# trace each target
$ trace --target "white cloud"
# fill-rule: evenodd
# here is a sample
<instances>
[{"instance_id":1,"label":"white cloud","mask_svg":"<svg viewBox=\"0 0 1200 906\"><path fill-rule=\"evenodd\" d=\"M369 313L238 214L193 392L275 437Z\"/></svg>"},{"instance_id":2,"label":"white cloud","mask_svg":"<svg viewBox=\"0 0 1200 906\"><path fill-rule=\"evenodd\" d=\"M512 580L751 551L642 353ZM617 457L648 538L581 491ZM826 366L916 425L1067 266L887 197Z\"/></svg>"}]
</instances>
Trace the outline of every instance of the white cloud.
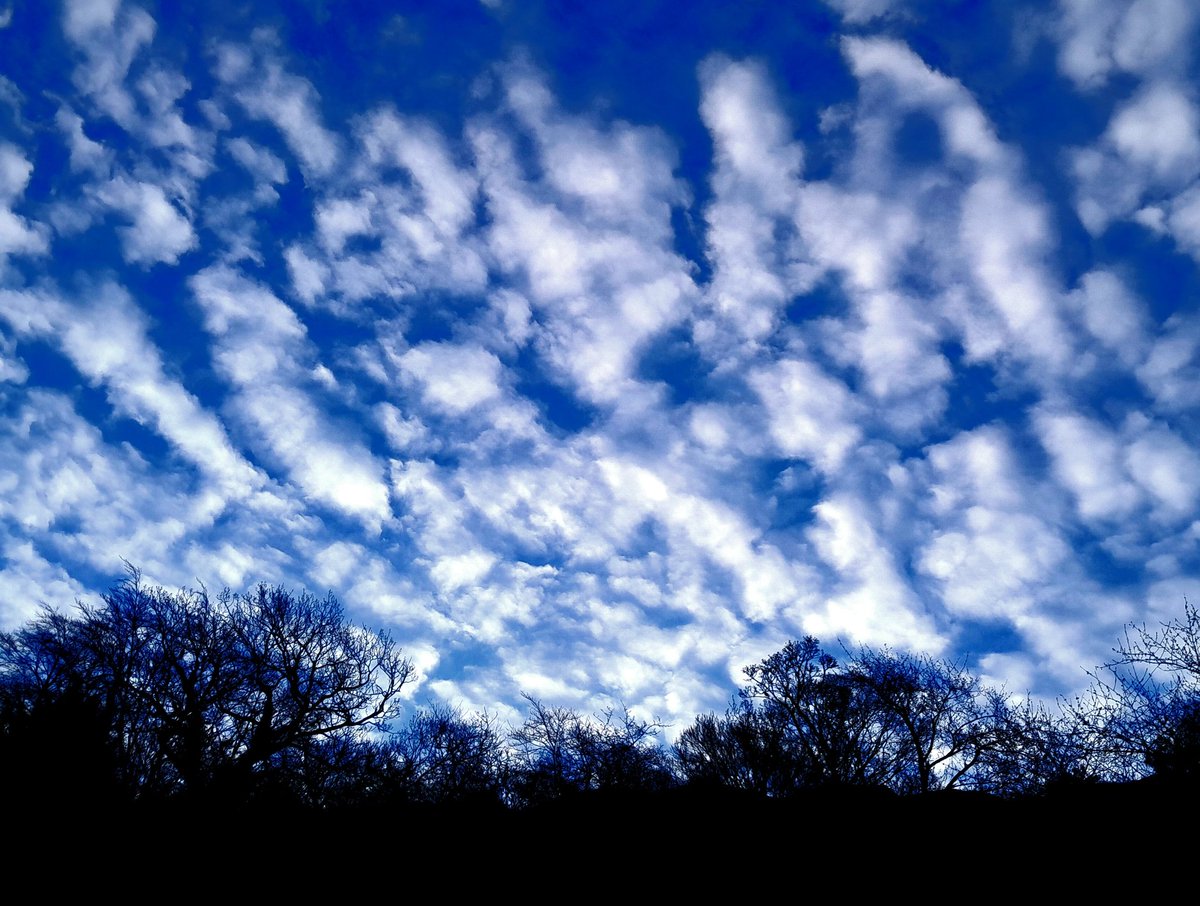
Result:
<instances>
[{"instance_id":1,"label":"white cloud","mask_svg":"<svg viewBox=\"0 0 1200 906\"><path fill-rule=\"evenodd\" d=\"M1152 426L1133 442L1127 453L1128 468L1133 479L1155 499L1161 512L1173 517L1190 519L1195 516L1197 500L1200 495L1200 453L1166 426Z\"/></svg>"},{"instance_id":2,"label":"white cloud","mask_svg":"<svg viewBox=\"0 0 1200 906\"><path fill-rule=\"evenodd\" d=\"M272 183L277 184L286 182L287 178L286 166L280 158L270 151L240 136L229 139L226 143L227 150L241 166L243 166L258 183Z\"/></svg>"},{"instance_id":3,"label":"white cloud","mask_svg":"<svg viewBox=\"0 0 1200 906\"><path fill-rule=\"evenodd\" d=\"M61 565L45 558L31 541L17 537L0 537L0 553L5 563L0 572L0 631L12 631L34 618L42 604L59 609L65 608L84 595L84 589Z\"/></svg>"},{"instance_id":4,"label":"white cloud","mask_svg":"<svg viewBox=\"0 0 1200 906\"><path fill-rule=\"evenodd\" d=\"M1058 316L1055 289L1042 264L1049 238L1044 209L1015 195L1011 183L1001 178L986 178L974 183L964 199L962 224L964 248L980 287L1002 317L1012 338L1019 344L1019 354L1029 356L1057 371L1069 364L1074 345Z\"/></svg>"},{"instance_id":5,"label":"white cloud","mask_svg":"<svg viewBox=\"0 0 1200 906\"><path fill-rule=\"evenodd\" d=\"M1117 274L1104 270L1094 270L1080 277L1079 287L1067 296L1068 305L1074 308L1086 328L1106 349L1127 367L1133 367L1140 363L1147 352L1148 340L1148 315L1143 304L1132 293Z\"/></svg>"},{"instance_id":6,"label":"white cloud","mask_svg":"<svg viewBox=\"0 0 1200 906\"><path fill-rule=\"evenodd\" d=\"M231 407L240 428L239 441L251 449L267 455L284 468L289 478L320 502L364 522L374 532L390 514L389 496L380 466L364 443L326 411L312 376L314 350L308 345L305 329L291 309L263 287L227 268L213 267L199 273L189 281L194 295L204 312L206 327L212 336L214 364L233 389Z\"/></svg>"},{"instance_id":7,"label":"white cloud","mask_svg":"<svg viewBox=\"0 0 1200 906\"><path fill-rule=\"evenodd\" d=\"M327 251L336 255L341 253L348 239L356 236L373 233L369 203L367 199L360 201L342 198L338 198L319 203L314 213L318 235L322 244Z\"/></svg>"},{"instance_id":8,"label":"white cloud","mask_svg":"<svg viewBox=\"0 0 1200 906\"><path fill-rule=\"evenodd\" d=\"M4 274L4 257L8 255L41 255L49 250L49 230L42 223L32 222L17 214L10 208L22 198L34 167L18 148L5 142L0 142L0 275Z\"/></svg>"},{"instance_id":9,"label":"white cloud","mask_svg":"<svg viewBox=\"0 0 1200 906\"><path fill-rule=\"evenodd\" d=\"M146 319L123 288L104 283L73 304L49 293L0 290L0 314L21 334L55 342L90 383L103 385L117 411L159 432L180 454L215 483L223 499L244 498L262 485L263 478L232 446L221 423L178 382L167 377L161 354L147 336Z\"/></svg>"},{"instance_id":10,"label":"white cloud","mask_svg":"<svg viewBox=\"0 0 1200 906\"><path fill-rule=\"evenodd\" d=\"M181 255L195 247L197 238L190 221L168 197L160 185L118 177L98 188L97 196L101 203L123 213L133 224L117 229L122 239L123 254L127 262L146 266L156 263L176 264Z\"/></svg>"},{"instance_id":11,"label":"white cloud","mask_svg":"<svg viewBox=\"0 0 1200 906\"><path fill-rule=\"evenodd\" d=\"M721 56L707 58L700 68L701 98L700 113L714 140L716 173L713 179L719 189L733 184L762 193L761 202L771 201L781 209L787 205L786 192L793 187L803 167L803 149L792 138L788 122L779 110L778 101L769 85L764 69L752 63L738 63Z\"/></svg>"},{"instance_id":12,"label":"white cloud","mask_svg":"<svg viewBox=\"0 0 1200 906\"><path fill-rule=\"evenodd\" d=\"M469 130L491 223L486 239L501 271L519 279L543 326L534 343L556 375L566 379L585 400L612 406L639 406L646 396L634 378L639 353L647 340L680 320L695 292L688 263L675 253L670 208L680 200L680 188L672 174L674 155L658 134L619 123L602 133L583 118L568 117L555 110L540 80L526 69L515 65L504 70L507 99L537 143L539 172L533 181L525 180L514 158L513 140L496 124L480 118ZM631 174L631 184L645 188L641 196L615 184L578 191L565 186L581 145L587 144L591 167Z\"/></svg>"},{"instance_id":13,"label":"white cloud","mask_svg":"<svg viewBox=\"0 0 1200 906\"><path fill-rule=\"evenodd\" d=\"M155 20L140 7L124 7L119 0L70 0L65 7L63 25L66 36L82 53L85 59L74 70L74 82L81 92L90 97L100 111L128 130L135 130L138 119L136 105L125 83L133 62L144 46L152 41L156 28Z\"/></svg>"},{"instance_id":14,"label":"white cloud","mask_svg":"<svg viewBox=\"0 0 1200 906\"><path fill-rule=\"evenodd\" d=\"M394 111L385 109L374 113L361 123L358 132L366 160L372 168L401 167L412 175L421 195L423 212L444 238L459 236L473 221L477 183L473 174L456 166L445 138L428 124L402 117Z\"/></svg>"},{"instance_id":15,"label":"white cloud","mask_svg":"<svg viewBox=\"0 0 1200 906\"><path fill-rule=\"evenodd\" d=\"M3 256L23 254L30 255L42 255L49 249L48 230L41 224L32 224L24 218L5 208L0 207L0 269L4 263Z\"/></svg>"},{"instance_id":16,"label":"white cloud","mask_svg":"<svg viewBox=\"0 0 1200 906\"><path fill-rule=\"evenodd\" d=\"M992 426L958 434L953 440L930 448L927 459L933 468L926 507L937 516L937 527L921 558L921 569L945 582L944 599L951 607L981 614L1003 615L1008 608L1029 606L1028 591L1068 554L1068 547L1039 516L1026 512L1028 490L1005 432Z\"/></svg>"},{"instance_id":17,"label":"white cloud","mask_svg":"<svg viewBox=\"0 0 1200 906\"><path fill-rule=\"evenodd\" d=\"M1075 496L1080 517L1086 521L1123 519L1129 517L1141 501L1141 494L1123 469L1123 445L1115 433L1102 423L1076 414L1043 409L1035 412L1035 421L1043 444L1054 458L1054 470L1059 479Z\"/></svg>"},{"instance_id":18,"label":"white cloud","mask_svg":"<svg viewBox=\"0 0 1200 906\"><path fill-rule=\"evenodd\" d=\"M19 385L24 383L29 377L29 371L26 365L15 353L15 343L7 336L0 334L0 385L7 384ZM0 386L0 398L4 398L4 389Z\"/></svg>"},{"instance_id":19,"label":"white cloud","mask_svg":"<svg viewBox=\"0 0 1200 906\"><path fill-rule=\"evenodd\" d=\"M800 196L797 211L798 223L808 247L816 258L829 267L841 270L855 289L877 292L893 285L906 252L922 238L916 212L903 203L895 203L874 193L841 191L824 182L805 186Z\"/></svg>"},{"instance_id":20,"label":"white cloud","mask_svg":"<svg viewBox=\"0 0 1200 906\"><path fill-rule=\"evenodd\" d=\"M68 107L60 107L55 118L56 125L66 138L69 150L71 170L75 172L86 172L103 177L107 176L112 164L112 153L101 143L94 141L86 135L83 126L83 118Z\"/></svg>"},{"instance_id":21,"label":"white cloud","mask_svg":"<svg viewBox=\"0 0 1200 906\"><path fill-rule=\"evenodd\" d=\"M1200 183L1192 187L1172 200L1167 221L1167 227L1179 245L1200 263Z\"/></svg>"},{"instance_id":22,"label":"white cloud","mask_svg":"<svg viewBox=\"0 0 1200 906\"><path fill-rule=\"evenodd\" d=\"M8 143L0 143L0 203L10 204L23 194L33 170L33 166L18 148Z\"/></svg>"},{"instance_id":23,"label":"white cloud","mask_svg":"<svg viewBox=\"0 0 1200 906\"><path fill-rule=\"evenodd\" d=\"M358 143L346 154L350 164L341 181L341 191L315 200L316 243L294 243L285 252L294 293L309 305L324 301L334 307L356 306L382 296L401 301L404 309L422 304L417 294L430 289L445 289L458 294L483 293L488 278L479 240L472 235L475 220L476 178L469 170L456 166L448 141L428 124L403 118L386 108L357 120L354 132Z\"/></svg>"},{"instance_id":24,"label":"white cloud","mask_svg":"<svg viewBox=\"0 0 1200 906\"><path fill-rule=\"evenodd\" d=\"M1121 72L1149 75L1186 68L1190 55L1192 34L1196 21L1195 5L1186 0L1059 0L1059 18L1056 30L1060 41L1059 68L1081 88L1097 88L1105 83L1111 75Z\"/></svg>"},{"instance_id":25,"label":"white cloud","mask_svg":"<svg viewBox=\"0 0 1200 906\"><path fill-rule=\"evenodd\" d=\"M1200 320L1194 315L1180 312L1168 318L1154 339L1145 361L1137 368L1136 373L1141 383L1152 395L1157 405L1168 411L1190 411L1200 393Z\"/></svg>"},{"instance_id":26,"label":"white cloud","mask_svg":"<svg viewBox=\"0 0 1200 906\"><path fill-rule=\"evenodd\" d=\"M1129 218L1156 232L1172 234L1183 249L1195 253L1195 233L1188 189L1200 174L1200 116L1194 92L1185 77L1155 74L1139 87L1134 95L1116 108L1104 133L1093 144L1077 148L1070 155L1072 173L1076 184L1076 212L1087 230L1098 236L1114 221Z\"/></svg>"},{"instance_id":27,"label":"white cloud","mask_svg":"<svg viewBox=\"0 0 1200 906\"><path fill-rule=\"evenodd\" d=\"M808 361L789 359L758 369L750 375L749 382L761 399L769 417L771 434L783 455L804 459L827 471L835 471L862 438L862 431L854 419L860 408L845 386Z\"/></svg>"},{"instance_id":28,"label":"white cloud","mask_svg":"<svg viewBox=\"0 0 1200 906\"><path fill-rule=\"evenodd\" d=\"M822 1L839 12L848 24L860 25L870 22L895 10L902 10L905 5L905 0L824 0Z\"/></svg>"},{"instance_id":29,"label":"white cloud","mask_svg":"<svg viewBox=\"0 0 1200 906\"><path fill-rule=\"evenodd\" d=\"M121 556L157 567L170 558L171 548L188 534L211 525L221 506L205 492L191 498L181 491L181 480L168 474L154 474L145 461L128 445L106 445L98 430L82 418L64 395L31 388L11 417L0 424L2 459L0 474L0 514L59 562L82 563L106 574L119 567Z\"/></svg>"},{"instance_id":30,"label":"white cloud","mask_svg":"<svg viewBox=\"0 0 1200 906\"><path fill-rule=\"evenodd\" d=\"M791 248L780 248L776 237L781 228L790 221L797 200L804 157L801 145L794 140L762 67L749 63L736 63L721 55L708 58L700 67L701 115L714 140L715 168L712 178L714 199L705 213L707 251L715 272L707 295L721 325L699 325L698 337L709 343L720 343L725 332L759 341L773 330L778 310L795 292L808 287L809 271Z\"/></svg>"},{"instance_id":31,"label":"white cloud","mask_svg":"<svg viewBox=\"0 0 1200 906\"><path fill-rule=\"evenodd\" d=\"M425 401L438 410L451 414L460 414L497 399L501 394L499 384L502 365L495 356L476 346L465 346L442 343L425 343L406 352L399 360L400 368L420 383Z\"/></svg>"},{"instance_id":32,"label":"white cloud","mask_svg":"<svg viewBox=\"0 0 1200 906\"><path fill-rule=\"evenodd\" d=\"M1178 184L1192 180L1200 170L1200 116L1193 101L1176 86L1160 83L1151 85L1115 113L1104 136L1118 154L1133 166L1144 169L1155 183Z\"/></svg>"},{"instance_id":33,"label":"white cloud","mask_svg":"<svg viewBox=\"0 0 1200 906\"><path fill-rule=\"evenodd\" d=\"M238 103L252 116L272 123L280 132L308 179L331 176L341 157L341 148L337 136L322 124L317 93L311 82L286 71L276 55L271 37L266 32L257 32L253 37L255 45L252 49L231 45L223 45L217 49L216 75L231 91Z\"/></svg>"},{"instance_id":34,"label":"white cloud","mask_svg":"<svg viewBox=\"0 0 1200 906\"><path fill-rule=\"evenodd\" d=\"M805 630L824 638L847 638L859 644L885 644L935 653L941 651L946 642L908 583L897 569L893 552L872 526L873 516L863 502L850 496L841 495L820 501L815 507L816 523L809 531L817 552L835 572L834 588L824 604L805 619Z\"/></svg>"}]
</instances>

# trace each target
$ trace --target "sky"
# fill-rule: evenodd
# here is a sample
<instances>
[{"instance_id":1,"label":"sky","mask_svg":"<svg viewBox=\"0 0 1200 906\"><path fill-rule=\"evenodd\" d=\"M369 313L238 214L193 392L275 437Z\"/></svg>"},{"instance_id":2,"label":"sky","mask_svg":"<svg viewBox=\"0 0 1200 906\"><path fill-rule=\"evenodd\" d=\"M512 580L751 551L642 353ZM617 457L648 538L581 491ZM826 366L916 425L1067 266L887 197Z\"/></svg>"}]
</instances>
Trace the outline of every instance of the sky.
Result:
<instances>
[{"instance_id":1,"label":"sky","mask_svg":"<svg viewBox=\"0 0 1200 906\"><path fill-rule=\"evenodd\" d=\"M702 2L188 2L0 0L0 628L14 629L46 605L93 601L133 564L156 585L244 590L260 581L336 594L356 622L390 631L419 669L410 698L517 716L523 695L590 712L618 703L679 733L698 712L723 709L747 665L808 634L836 653L864 643L961 660L988 682L1049 699L1082 688L1129 622L1169 620L1200 595L1200 92L1196 5L1189 0Z\"/></svg>"}]
</instances>

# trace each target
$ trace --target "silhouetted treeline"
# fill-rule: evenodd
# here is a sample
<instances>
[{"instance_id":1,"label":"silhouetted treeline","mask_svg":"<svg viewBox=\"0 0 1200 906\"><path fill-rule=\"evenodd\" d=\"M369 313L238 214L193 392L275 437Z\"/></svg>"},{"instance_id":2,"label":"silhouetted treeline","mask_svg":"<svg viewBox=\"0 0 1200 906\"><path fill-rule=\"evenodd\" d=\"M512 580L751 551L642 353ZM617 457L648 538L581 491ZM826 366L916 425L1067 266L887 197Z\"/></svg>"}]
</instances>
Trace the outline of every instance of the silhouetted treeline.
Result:
<instances>
[{"instance_id":1,"label":"silhouetted treeline","mask_svg":"<svg viewBox=\"0 0 1200 906\"><path fill-rule=\"evenodd\" d=\"M245 594L149 588L133 573L95 604L70 615L48 610L24 627L0 636L0 775L9 809L144 807L281 814L358 810L554 814L580 807L626 813L664 802L683 816L700 801L750 813L770 802L857 795L877 804L916 794L985 796L992 802L1075 796L1113 782L1151 777L1173 789L1194 789L1200 772L1200 615L1186 603L1184 618L1150 629L1132 626L1114 650L1117 658L1095 671L1089 694L1050 709L985 685L958 662L866 646L834 655L812 638L795 641L745 670L745 681L724 713L700 715L667 747L659 726L621 709L589 716L527 697L526 717L519 726L504 726L492 716L433 704L402 716L399 696L414 670L388 635L348 624L338 601L261 585Z\"/></svg>"}]
</instances>

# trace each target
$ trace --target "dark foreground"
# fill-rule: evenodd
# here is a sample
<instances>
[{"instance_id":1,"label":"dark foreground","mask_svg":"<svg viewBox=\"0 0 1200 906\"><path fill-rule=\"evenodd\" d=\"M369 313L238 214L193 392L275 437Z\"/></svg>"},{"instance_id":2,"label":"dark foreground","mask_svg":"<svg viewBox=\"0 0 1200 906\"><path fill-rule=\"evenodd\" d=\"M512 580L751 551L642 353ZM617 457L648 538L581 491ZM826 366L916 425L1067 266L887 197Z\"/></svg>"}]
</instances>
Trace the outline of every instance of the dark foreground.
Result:
<instances>
[{"instance_id":1,"label":"dark foreground","mask_svg":"<svg viewBox=\"0 0 1200 906\"><path fill-rule=\"evenodd\" d=\"M813 790L784 800L765 800L727 790L683 788L648 794L583 794L535 808L512 812L497 804L367 807L327 810L221 808L211 803L66 808L38 811L28 802L10 803L5 822L11 878L34 881L41 893L115 893L128 901L267 894L312 899L371 897L441 899L470 891L509 900L567 901L672 899L685 892L703 899L742 899L751 891L790 891L788 901L896 894L942 900L1018 891L1029 884L1065 891L1109 879L1115 891L1137 879L1147 897L1170 877L1194 893L1200 797L1195 789L1150 782L1090 784L1017 800L963 792L901 797L878 789Z\"/></svg>"}]
</instances>

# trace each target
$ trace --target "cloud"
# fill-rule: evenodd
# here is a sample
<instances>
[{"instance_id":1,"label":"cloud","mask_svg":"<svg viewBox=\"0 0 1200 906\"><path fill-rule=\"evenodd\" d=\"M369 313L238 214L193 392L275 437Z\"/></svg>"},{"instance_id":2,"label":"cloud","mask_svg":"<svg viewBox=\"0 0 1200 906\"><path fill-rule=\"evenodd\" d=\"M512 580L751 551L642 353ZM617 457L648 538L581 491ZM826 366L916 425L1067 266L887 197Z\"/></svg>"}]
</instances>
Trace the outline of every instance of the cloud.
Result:
<instances>
[{"instance_id":1,"label":"cloud","mask_svg":"<svg viewBox=\"0 0 1200 906\"><path fill-rule=\"evenodd\" d=\"M1106 132L1106 137L1116 152L1129 163L1145 170L1154 182L1168 184L1190 181L1200 170L1200 116L1193 102L1176 87L1156 83L1145 90L1115 113Z\"/></svg>"},{"instance_id":2,"label":"cloud","mask_svg":"<svg viewBox=\"0 0 1200 906\"><path fill-rule=\"evenodd\" d=\"M930 364L924 380L912 388L933 405L948 371L938 364L935 342L945 335L960 342L971 360L1002 362L1012 356L1037 362L1039 371L1055 375L1072 365L1075 349L1061 311L1060 291L1047 265L1054 249L1046 205L1023 179L1019 155L999 141L982 108L960 82L932 69L900 42L879 38L844 38L841 46L860 85L859 106L852 116L856 144L853 158L845 169L850 192L833 184L805 191L820 201L800 223L819 261L843 271L850 279L849 287L865 305L879 289L906 290L913 281L922 286L931 272L938 306L924 319L922 359ZM908 115L923 113L937 123L939 158L918 167L898 159L893 149ZM885 379L877 363L875 381Z\"/></svg>"},{"instance_id":3,"label":"cloud","mask_svg":"<svg viewBox=\"0 0 1200 906\"><path fill-rule=\"evenodd\" d=\"M230 408L239 426L238 441L282 466L289 478L322 504L360 520L373 532L390 516L389 496L381 468L365 444L324 409L322 395L313 385L310 364L315 355L303 325L289 307L263 287L227 267L217 266L204 269L189 281L194 297L204 313L206 327L213 341L213 364L231 388Z\"/></svg>"},{"instance_id":4,"label":"cloud","mask_svg":"<svg viewBox=\"0 0 1200 906\"><path fill-rule=\"evenodd\" d=\"M0 203L9 204L23 195L34 167L16 146L5 143L0 145Z\"/></svg>"},{"instance_id":5,"label":"cloud","mask_svg":"<svg viewBox=\"0 0 1200 906\"><path fill-rule=\"evenodd\" d=\"M266 30L232 39L219 23L203 25L211 74L175 60L176 26L121 3L67 3L61 19L73 55L43 145L0 143L0 251L11 254L0 292L0 548L7 557L0 584L21 594L75 595L127 553L170 581L276 579L334 588L356 615L384 622L425 660L428 692L510 712L521 687L585 709L615 698L683 723L701 708L721 708L741 669L799 633L976 657L989 676L1053 695L1080 683L1079 671L1148 594L1173 595L1195 571L1200 330L1189 305L1159 298L1121 242L1079 243L1063 225L1055 167L1074 180L1080 220L1098 230L1130 217L1190 252L1200 248L1196 100L1185 38L1195 16L1178 2L1062 3L1054 27L1062 70L1104 120L1091 141L1054 157L1043 150L1088 117L1032 137L1009 103L1023 75L1008 58L985 75L928 35L910 46L867 29L914 24L910 3L832 2L856 36L837 41L845 69L806 57L812 92L783 93L793 65L696 52L697 109L664 115L672 136L616 85L612 106L557 98L550 75L517 58L489 67L473 85L461 124L448 104L422 116L420 75L392 105L363 107L358 83L350 91ZM121 244L100 275L93 266L114 235Z\"/></svg>"},{"instance_id":6,"label":"cloud","mask_svg":"<svg viewBox=\"0 0 1200 906\"><path fill-rule=\"evenodd\" d=\"M19 203L23 196L34 167L16 146L0 141L0 275L4 272L5 257L9 255L43 255L49 250L49 230L42 224L30 221L12 210L13 205Z\"/></svg>"},{"instance_id":7,"label":"cloud","mask_svg":"<svg viewBox=\"0 0 1200 906\"><path fill-rule=\"evenodd\" d=\"M331 176L341 157L341 144L336 135L323 125L319 107L319 97L311 82L286 70L276 51L274 38L268 33L260 31L253 34L251 47L223 44L217 48L215 70L217 76L231 92L233 98L250 116L272 123L279 131L309 180Z\"/></svg>"},{"instance_id":8,"label":"cloud","mask_svg":"<svg viewBox=\"0 0 1200 906\"><path fill-rule=\"evenodd\" d=\"M402 355L398 361L401 369L420 383L425 401L436 409L452 415L461 414L498 398L502 392L498 386L502 366L495 356L478 347L462 346L440 343L426 343L412 349Z\"/></svg>"},{"instance_id":9,"label":"cloud","mask_svg":"<svg viewBox=\"0 0 1200 906\"><path fill-rule=\"evenodd\" d=\"M605 132L583 118L568 117L555 109L537 74L515 63L501 70L506 101L536 144L538 169L533 180L525 180L516 161L513 139L495 122L480 118L468 129L491 223L485 238L501 273L514 280L532 306L542 327L533 344L553 373L587 402L611 406L638 405L646 398L635 378L640 352L648 340L679 322L696 291L689 264L675 253L670 209L682 200L682 187L674 177L675 153L656 131L618 122ZM623 175L578 185L572 180L585 153L589 171Z\"/></svg>"},{"instance_id":10,"label":"cloud","mask_svg":"<svg viewBox=\"0 0 1200 906\"><path fill-rule=\"evenodd\" d=\"M1013 620L1033 610L1050 577L1061 576L1072 552L1049 520L1028 507L1027 479L1020 474L1009 439L1003 429L987 427L963 433L928 450L927 461L932 468L924 507L934 518L934 528L920 550L916 565L922 572L938 581L941 600L951 613L976 618Z\"/></svg>"},{"instance_id":11,"label":"cloud","mask_svg":"<svg viewBox=\"0 0 1200 906\"><path fill-rule=\"evenodd\" d=\"M1197 255L1188 188L1200 175L1200 119L1190 71L1193 56L1190 51L1197 21L1195 8L1182 0L1140 0L1130 5L1106 2L1076 0L1063 4L1060 67L1082 87L1095 89L1115 73L1128 72L1141 79L1134 94L1116 105L1105 131L1091 144L1074 149L1069 160L1076 185L1076 211L1085 228L1094 235L1101 235L1113 221L1132 219L1154 231L1172 236L1184 251Z\"/></svg>"},{"instance_id":12,"label":"cloud","mask_svg":"<svg viewBox=\"0 0 1200 906\"><path fill-rule=\"evenodd\" d=\"M156 29L155 20L140 7L126 7L118 0L70 0L64 5L63 28L67 38L78 48L84 59L74 70L74 81L78 89L95 103L98 109L124 128L132 131L137 121L136 103L125 84L125 80L136 57L153 39Z\"/></svg>"},{"instance_id":13,"label":"cloud","mask_svg":"<svg viewBox=\"0 0 1200 906\"><path fill-rule=\"evenodd\" d=\"M1131 476L1156 502L1160 512L1173 517L1190 519L1195 513L1197 499L1200 494L1200 453L1165 425L1153 425L1134 440L1127 453L1127 463Z\"/></svg>"},{"instance_id":14,"label":"cloud","mask_svg":"<svg viewBox=\"0 0 1200 906\"><path fill-rule=\"evenodd\" d=\"M97 197L103 204L123 213L133 224L119 229L125 261L146 266L156 263L176 264L181 255L195 247L197 238L190 221L172 202L159 185L118 177L98 188Z\"/></svg>"},{"instance_id":15,"label":"cloud","mask_svg":"<svg viewBox=\"0 0 1200 906\"><path fill-rule=\"evenodd\" d=\"M805 629L820 637L845 637L857 644L888 645L936 653L942 651L946 641L898 569L889 546L872 527L872 515L864 504L850 496L839 495L824 500L814 507L816 522L809 532L818 553L834 571L831 594L805 620Z\"/></svg>"},{"instance_id":16,"label":"cloud","mask_svg":"<svg viewBox=\"0 0 1200 906\"><path fill-rule=\"evenodd\" d=\"M4 566L0 571L0 611L0 631L13 631L35 618L41 605L58 606L83 597L84 589L62 566L43 557L32 542L22 537L7 535L0 537L0 553L3 557Z\"/></svg>"},{"instance_id":17,"label":"cloud","mask_svg":"<svg viewBox=\"0 0 1200 906\"><path fill-rule=\"evenodd\" d=\"M419 120L401 116L392 109L380 109L359 123L358 132L367 170L363 177L371 178L380 170L389 167L398 167L410 173L420 193L422 211L439 233L448 239L462 234L473 222L477 183L474 174L455 165L447 140L430 125Z\"/></svg>"},{"instance_id":18,"label":"cloud","mask_svg":"<svg viewBox=\"0 0 1200 906\"><path fill-rule=\"evenodd\" d=\"M794 294L810 286L811 269L794 248L780 247L775 238L789 221L796 207L804 158L803 149L793 138L763 68L752 63L738 63L720 55L707 58L700 68L701 115L714 141L715 167L712 178L714 199L705 212L707 252L715 271L706 295L721 325L698 324L697 337L711 344L729 330L750 340L761 340L774 329L778 309Z\"/></svg>"},{"instance_id":19,"label":"cloud","mask_svg":"<svg viewBox=\"0 0 1200 906\"><path fill-rule=\"evenodd\" d=\"M824 373L810 362L791 358L750 374L749 382L759 395L768 414L771 433L781 453L808 461L825 471L836 471L862 437L862 431L853 419L859 406L844 385Z\"/></svg>"},{"instance_id":20,"label":"cloud","mask_svg":"<svg viewBox=\"0 0 1200 906\"><path fill-rule=\"evenodd\" d=\"M188 532L210 524L214 515L210 500L203 495L191 499L181 491L180 482L167 476L155 475L145 461L128 446L114 447L106 444L98 431L73 409L67 397L31 387L11 418L2 423L4 459L0 467L0 518L12 521L24 537L37 542L44 554L109 573L123 556L156 563Z\"/></svg>"},{"instance_id":21,"label":"cloud","mask_svg":"<svg viewBox=\"0 0 1200 906\"><path fill-rule=\"evenodd\" d=\"M1178 244L1196 260L1200 262L1200 183L1177 196L1171 201L1163 228L1170 232Z\"/></svg>"},{"instance_id":22,"label":"cloud","mask_svg":"<svg viewBox=\"0 0 1200 906\"><path fill-rule=\"evenodd\" d=\"M824 0L822 1L839 12L848 24L859 25L870 22L895 10L904 8L905 4L904 0Z\"/></svg>"},{"instance_id":23,"label":"cloud","mask_svg":"<svg viewBox=\"0 0 1200 906\"><path fill-rule=\"evenodd\" d=\"M67 140L70 156L70 167L72 171L88 173L101 177L107 177L112 167L113 155L102 143L93 140L86 135L83 127L84 119L68 107L60 107L55 118L56 124Z\"/></svg>"},{"instance_id":24,"label":"cloud","mask_svg":"<svg viewBox=\"0 0 1200 906\"><path fill-rule=\"evenodd\" d=\"M1073 413L1040 410L1035 417L1042 443L1053 454L1055 472L1059 479L1075 496L1080 517L1085 520L1115 520L1129 517L1141 502L1141 493L1123 469L1123 445L1114 432L1102 423Z\"/></svg>"},{"instance_id":25,"label":"cloud","mask_svg":"<svg viewBox=\"0 0 1200 906\"><path fill-rule=\"evenodd\" d=\"M1060 42L1059 68L1081 88L1094 89L1104 85L1111 75L1124 72L1146 76L1186 68L1190 56L1191 40L1196 21L1196 7L1184 0L1058 0L1059 15L1056 30Z\"/></svg>"},{"instance_id":26,"label":"cloud","mask_svg":"<svg viewBox=\"0 0 1200 906\"><path fill-rule=\"evenodd\" d=\"M156 431L199 471L213 481L223 501L244 498L263 484L264 477L235 451L220 421L177 381L168 377L161 353L149 339L147 319L123 288L110 282L90 289L80 299L71 303L50 292L0 290L0 314L20 336L42 339L58 346L88 383L104 386L116 411Z\"/></svg>"},{"instance_id":27,"label":"cloud","mask_svg":"<svg viewBox=\"0 0 1200 906\"><path fill-rule=\"evenodd\" d=\"M1168 318L1157 333L1144 362L1139 365L1136 372L1141 383L1152 395L1158 406L1169 412L1181 412L1190 410L1200 389L1200 322L1193 313L1179 312Z\"/></svg>"},{"instance_id":28,"label":"cloud","mask_svg":"<svg viewBox=\"0 0 1200 906\"><path fill-rule=\"evenodd\" d=\"M251 174L258 184L277 184L286 182L287 178L286 164L272 152L241 137L233 137L226 142L226 147L231 156Z\"/></svg>"},{"instance_id":29,"label":"cloud","mask_svg":"<svg viewBox=\"0 0 1200 906\"><path fill-rule=\"evenodd\" d=\"M1148 313L1144 305L1129 289L1119 275L1107 270L1094 270L1080 277L1079 288L1067 295L1068 305L1074 309L1088 332L1125 366L1131 368L1139 364L1147 352L1150 328Z\"/></svg>"},{"instance_id":30,"label":"cloud","mask_svg":"<svg viewBox=\"0 0 1200 906\"><path fill-rule=\"evenodd\" d=\"M427 124L383 109L357 119L354 131L356 142L346 153L354 160L337 190L315 201L315 241L291 244L285 254L294 293L305 303L355 306L377 297L410 301L415 313L421 308L416 294L434 288L460 294L481 294L488 280L480 240L470 235L475 224L476 176L456 163L448 140Z\"/></svg>"}]
</instances>

